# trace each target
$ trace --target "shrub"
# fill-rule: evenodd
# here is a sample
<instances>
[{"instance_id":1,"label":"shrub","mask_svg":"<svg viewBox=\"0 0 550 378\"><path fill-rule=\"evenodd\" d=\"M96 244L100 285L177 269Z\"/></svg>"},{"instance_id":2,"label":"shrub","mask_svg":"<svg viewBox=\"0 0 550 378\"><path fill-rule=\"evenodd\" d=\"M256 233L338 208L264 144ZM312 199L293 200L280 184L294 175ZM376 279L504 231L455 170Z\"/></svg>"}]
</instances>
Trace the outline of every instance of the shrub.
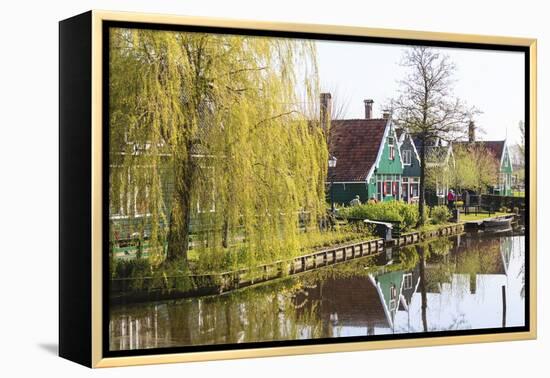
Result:
<instances>
[{"instance_id":1,"label":"shrub","mask_svg":"<svg viewBox=\"0 0 550 378\"><path fill-rule=\"evenodd\" d=\"M447 222L451 215L447 207L443 205L439 205L441 206L436 206L432 208L431 215L433 224L439 224Z\"/></svg>"},{"instance_id":2,"label":"shrub","mask_svg":"<svg viewBox=\"0 0 550 378\"><path fill-rule=\"evenodd\" d=\"M339 215L346 219L368 219L372 220L394 222L398 223L401 230L406 230L412 228L417 224L419 216L417 205L409 204L402 201L390 201L371 204L365 204L357 206L346 207L339 210Z\"/></svg>"},{"instance_id":3,"label":"shrub","mask_svg":"<svg viewBox=\"0 0 550 378\"><path fill-rule=\"evenodd\" d=\"M188 276L188 272L181 268L184 264L180 261L166 262L159 266L152 265L149 259L140 258L142 259L122 260L115 260L114 266L112 266L112 279L123 279L122 285L123 291L143 291L166 290L178 289L185 291L191 287L191 282Z\"/></svg>"}]
</instances>

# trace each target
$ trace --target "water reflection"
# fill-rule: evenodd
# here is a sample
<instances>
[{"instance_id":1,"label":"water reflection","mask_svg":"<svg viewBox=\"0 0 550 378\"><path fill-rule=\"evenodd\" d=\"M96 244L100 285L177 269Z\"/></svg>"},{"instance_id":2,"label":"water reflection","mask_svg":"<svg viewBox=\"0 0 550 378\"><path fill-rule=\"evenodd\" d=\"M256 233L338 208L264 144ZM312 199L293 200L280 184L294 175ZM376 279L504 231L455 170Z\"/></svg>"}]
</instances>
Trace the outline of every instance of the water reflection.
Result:
<instances>
[{"instance_id":1,"label":"water reflection","mask_svg":"<svg viewBox=\"0 0 550 378\"><path fill-rule=\"evenodd\" d=\"M375 257L362 259L298 276L220 296L112 307L109 327L111 350L119 350L207 344L217 344L329 337L356 336L520 326L524 325L524 236L470 236L445 239L400 249L390 249Z\"/></svg>"}]
</instances>

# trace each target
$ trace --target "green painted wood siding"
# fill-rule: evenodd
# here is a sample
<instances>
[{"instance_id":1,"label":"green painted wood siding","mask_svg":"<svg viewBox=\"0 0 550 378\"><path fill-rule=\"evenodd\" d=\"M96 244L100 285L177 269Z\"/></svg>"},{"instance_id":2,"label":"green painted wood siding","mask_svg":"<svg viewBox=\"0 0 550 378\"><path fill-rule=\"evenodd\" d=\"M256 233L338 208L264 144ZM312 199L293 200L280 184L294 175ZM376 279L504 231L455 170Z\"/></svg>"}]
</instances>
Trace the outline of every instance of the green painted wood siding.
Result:
<instances>
[{"instance_id":1,"label":"green painted wood siding","mask_svg":"<svg viewBox=\"0 0 550 378\"><path fill-rule=\"evenodd\" d=\"M399 297L401 293L402 284L403 278L403 271L395 271L382 274L376 277L376 279L379 285L384 298L384 300L389 311L392 309L394 313L399 305ZM392 302L391 293L392 287L394 287L396 291L396 297L394 300L393 309L391 307Z\"/></svg>"},{"instance_id":2,"label":"green painted wood siding","mask_svg":"<svg viewBox=\"0 0 550 378\"><path fill-rule=\"evenodd\" d=\"M356 183L335 183L332 187L335 204L342 204L348 206L350 201L355 198L356 194L360 196L360 201L363 203L369 199L368 195L367 184L360 182ZM327 199L330 203L330 194L330 185L327 194Z\"/></svg>"},{"instance_id":3,"label":"green painted wood siding","mask_svg":"<svg viewBox=\"0 0 550 378\"><path fill-rule=\"evenodd\" d=\"M500 170L500 174L505 178L499 178L499 186L502 185L502 186L498 192L501 195L508 196L512 195L512 189L511 185L512 179L512 171L513 173L511 158L509 152L506 147L503 152L504 155L501 161Z\"/></svg>"},{"instance_id":4,"label":"green painted wood siding","mask_svg":"<svg viewBox=\"0 0 550 378\"><path fill-rule=\"evenodd\" d=\"M401 162L400 155L398 152L397 138L396 137L392 127L388 135L389 135L384 141L384 145L381 157L379 163L378 167L376 169L375 173L380 174L397 174L401 175L403 172L403 168ZM390 147L388 142L390 138L393 138L395 153L394 158L390 160Z\"/></svg>"},{"instance_id":5,"label":"green painted wood siding","mask_svg":"<svg viewBox=\"0 0 550 378\"><path fill-rule=\"evenodd\" d=\"M410 151L411 157L411 165L404 165L403 171L402 175L408 177L420 177L420 162L415 153L413 145L410 137L405 137L405 138L400 148L400 150L403 157L404 151Z\"/></svg>"}]
</instances>

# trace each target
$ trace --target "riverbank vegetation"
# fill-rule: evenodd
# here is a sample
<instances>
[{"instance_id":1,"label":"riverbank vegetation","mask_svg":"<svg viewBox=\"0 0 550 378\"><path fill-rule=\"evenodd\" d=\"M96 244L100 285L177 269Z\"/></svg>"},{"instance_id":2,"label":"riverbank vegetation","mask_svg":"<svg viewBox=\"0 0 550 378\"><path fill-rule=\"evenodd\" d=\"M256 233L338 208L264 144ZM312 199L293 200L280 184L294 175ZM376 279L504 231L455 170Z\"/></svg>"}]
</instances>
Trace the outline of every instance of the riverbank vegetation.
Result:
<instances>
[{"instance_id":1,"label":"riverbank vegetation","mask_svg":"<svg viewBox=\"0 0 550 378\"><path fill-rule=\"evenodd\" d=\"M419 220L418 206L413 204L409 204L402 201L386 201L388 202L374 203L370 203L347 207L338 208L338 215L345 219L367 219L377 221L396 222L402 231L407 231L415 227Z\"/></svg>"}]
</instances>

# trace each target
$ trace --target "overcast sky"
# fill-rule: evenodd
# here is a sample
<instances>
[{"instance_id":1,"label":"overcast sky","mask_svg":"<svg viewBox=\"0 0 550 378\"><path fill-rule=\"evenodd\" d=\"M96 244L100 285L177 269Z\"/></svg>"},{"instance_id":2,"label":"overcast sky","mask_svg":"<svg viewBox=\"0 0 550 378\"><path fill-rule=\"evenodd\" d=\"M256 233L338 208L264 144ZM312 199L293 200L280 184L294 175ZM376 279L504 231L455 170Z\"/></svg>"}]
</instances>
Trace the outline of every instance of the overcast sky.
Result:
<instances>
[{"instance_id":1,"label":"overcast sky","mask_svg":"<svg viewBox=\"0 0 550 378\"><path fill-rule=\"evenodd\" d=\"M510 143L514 144L520 141L518 122L524 119L525 84L524 75L524 54L519 52L502 52L496 51L450 48L440 48L441 52L448 54L456 66L455 79L455 94L471 106L475 106L484 113L476 117L476 123L484 130L484 134L478 133L478 139L491 140L501 140L507 137ZM401 57L406 46L377 44L317 41L321 86L323 91L331 91L336 104L342 97L348 105L345 118L364 118L364 99L374 99L374 116L379 118L384 103L396 95L398 86L397 81L403 77L406 71L399 64Z\"/></svg>"}]
</instances>

